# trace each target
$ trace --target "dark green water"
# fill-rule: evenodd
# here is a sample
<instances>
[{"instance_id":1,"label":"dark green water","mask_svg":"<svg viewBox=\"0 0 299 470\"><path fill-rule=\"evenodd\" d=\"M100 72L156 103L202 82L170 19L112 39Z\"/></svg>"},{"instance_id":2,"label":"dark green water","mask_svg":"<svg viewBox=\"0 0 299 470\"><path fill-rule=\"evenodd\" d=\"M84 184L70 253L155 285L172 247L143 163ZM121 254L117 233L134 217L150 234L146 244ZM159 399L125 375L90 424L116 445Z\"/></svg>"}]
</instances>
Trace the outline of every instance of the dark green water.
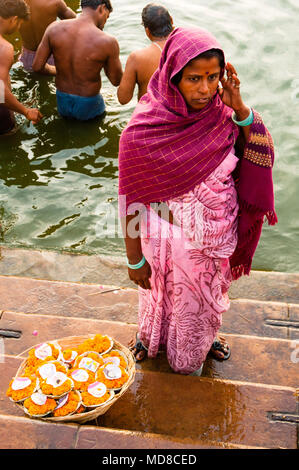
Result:
<instances>
[{"instance_id":1,"label":"dark green water","mask_svg":"<svg viewBox=\"0 0 299 470\"><path fill-rule=\"evenodd\" d=\"M107 114L103 120L86 123L77 123L64 120L57 115L54 80L50 78L27 74L16 60L11 73L13 91L20 100L39 107L45 118L36 127L28 123L22 116L18 116L19 129L15 135L0 139L0 217L2 225L0 244L6 246L70 251L76 253L120 255L125 253L122 239L118 236L113 223L117 218L118 161L118 142L121 131L129 119L137 100L123 107L117 101L116 90L103 75L103 93L107 106ZM274 170L276 205L279 221L275 227L264 226L262 237L252 266L256 269L296 272L299 264L298 188L299 123L299 81L298 36L299 2L294 0L236 1L231 0L183 2L164 0L163 4L169 8L176 26L201 26L214 33L225 49L227 58L236 67L242 83L242 93L246 102L262 113L264 120L273 136L276 150L276 161ZM138 0L113 0L114 11L105 26L104 30L118 38L123 66L129 53L148 44L141 23L140 12L147 2ZM107 208L110 208L106 237L100 236L99 227L105 226ZM22 44L16 35L10 38L15 47L16 56ZM66 2L79 12L79 0Z\"/></svg>"}]
</instances>

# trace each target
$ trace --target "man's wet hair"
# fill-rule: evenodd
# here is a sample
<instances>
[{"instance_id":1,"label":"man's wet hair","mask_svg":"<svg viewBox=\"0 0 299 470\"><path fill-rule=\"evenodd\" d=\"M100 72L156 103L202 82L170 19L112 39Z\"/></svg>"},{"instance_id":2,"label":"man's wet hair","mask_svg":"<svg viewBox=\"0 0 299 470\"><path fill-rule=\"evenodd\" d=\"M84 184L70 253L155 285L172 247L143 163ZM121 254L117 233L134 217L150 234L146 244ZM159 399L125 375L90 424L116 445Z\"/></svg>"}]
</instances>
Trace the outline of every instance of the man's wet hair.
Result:
<instances>
[{"instance_id":1,"label":"man's wet hair","mask_svg":"<svg viewBox=\"0 0 299 470\"><path fill-rule=\"evenodd\" d=\"M108 10L111 13L113 10L110 0L81 0L81 8L87 7L91 8L95 10L97 9L99 5L104 5Z\"/></svg>"},{"instance_id":2,"label":"man's wet hair","mask_svg":"<svg viewBox=\"0 0 299 470\"><path fill-rule=\"evenodd\" d=\"M145 28L147 27L152 35L155 37L167 37L171 33L173 29L172 20L170 15L168 11L164 6L153 3L150 3L143 8L142 13L142 23Z\"/></svg>"},{"instance_id":3,"label":"man's wet hair","mask_svg":"<svg viewBox=\"0 0 299 470\"><path fill-rule=\"evenodd\" d=\"M0 15L3 19L7 19L16 16L20 19L27 20L29 19L30 15L30 11L28 5L26 4L24 0L0 0Z\"/></svg>"}]
</instances>

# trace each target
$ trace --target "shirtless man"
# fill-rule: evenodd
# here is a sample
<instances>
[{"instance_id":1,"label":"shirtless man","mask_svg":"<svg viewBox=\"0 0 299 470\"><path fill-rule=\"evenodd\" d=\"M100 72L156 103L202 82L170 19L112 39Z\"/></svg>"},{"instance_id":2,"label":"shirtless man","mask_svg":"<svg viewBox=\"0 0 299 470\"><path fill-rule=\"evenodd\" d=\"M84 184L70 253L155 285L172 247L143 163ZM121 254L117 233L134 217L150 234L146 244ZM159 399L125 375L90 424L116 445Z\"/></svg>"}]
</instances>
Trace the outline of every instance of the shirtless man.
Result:
<instances>
[{"instance_id":1,"label":"shirtless man","mask_svg":"<svg viewBox=\"0 0 299 470\"><path fill-rule=\"evenodd\" d=\"M122 75L122 68L119 56L119 45L115 38L103 32L104 26L112 10L110 0L81 0L82 13L77 19L52 23L47 29L37 52L33 65L34 71L56 75L56 92L58 112L63 116L73 118L84 121L100 115L105 111L105 103L100 93L101 85L101 77L100 73L103 67L110 82L115 86L119 85ZM52 52L54 57L56 68L45 63Z\"/></svg>"},{"instance_id":2,"label":"shirtless man","mask_svg":"<svg viewBox=\"0 0 299 470\"><path fill-rule=\"evenodd\" d=\"M11 92L11 88L9 72L14 60L14 51L13 47L8 41L4 39L2 35L11 34L17 31L24 20L29 17L29 10L24 0L0 0L0 104L0 134L5 134L13 130L15 124L14 111L24 115L24 116L35 124L43 117L38 109L28 108L19 102Z\"/></svg>"},{"instance_id":3,"label":"shirtless man","mask_svg":"<svg viewBox=\"0 0 299 470\"><path fill-rule=\"evenodd\" d=\"M151 45L143 49L131 53L128 58L122 80L117 93L119 102L123 105L128 103L133 97L135 85L138 84L138 101L147 91L147 86L150 79L155 71L158 67L163 47L169 35L173 29L173 21L166 8L160 5L153 4L149 4L142 10L142 21L147 37L151 40Z\"/></svg>"},{"instance_id":4,"label":"shirtless man","mask_svg":"<svg viewBox=\"0 0 299 470\"><path fill-rule=\"evenodd\" d=\"M19 59L22 63L25 70L32 73L32 66L36 51L42 39L44 33L48 25L55 21L57 17L61 19L67 19L76 18L75 12L67 6L63 0L25 0L31 11L30 18L21 25L20 32L22 39L22 53ZM55 65L52 56L49 60L49 64Z\"/></svg>"}]
</instances>

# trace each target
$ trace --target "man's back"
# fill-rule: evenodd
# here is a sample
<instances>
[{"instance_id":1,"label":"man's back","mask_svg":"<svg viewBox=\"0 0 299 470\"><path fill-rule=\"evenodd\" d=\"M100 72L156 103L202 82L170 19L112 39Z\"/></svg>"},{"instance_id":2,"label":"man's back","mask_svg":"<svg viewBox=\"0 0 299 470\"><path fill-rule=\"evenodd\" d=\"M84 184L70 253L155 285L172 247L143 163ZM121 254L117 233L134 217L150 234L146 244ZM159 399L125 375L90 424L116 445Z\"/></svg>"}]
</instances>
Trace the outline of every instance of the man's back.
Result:
<instances>
[{"instance_id":1,"label":"man's back","mask_svg":"<svg viewBox=\"0 0 299 470\"><path fill-rule=\"evenodd\" d=\"M118 98L120 103L125 104L129 102L133 96L135 85L136 83L138 86L138 100L146 93L148 84L153 74L158 68L163 47L166 41L166 39L162 41L155 41L149 46L141 50L135 51L130 54L128 58L122 80L119 88L118 89Z\"/></svg>"},{"instance_id":2,"label":"man's back","mask_svg":"<svg viewBox=\"0 0 299 470\"><path fill-rule=\"evenodd\" d=\"M69 18L76 15L75 14L71 15L71 11L62 0L26 0L26 2L30 8L30 17L28 21L24 22L20 29L20 33L22 37L23 46L28 50L35 51L40 43L44 33L49 24L55 21L57 17L62 18Z\"/></svg>"},{"instance_id":3,"label":"man's back","mask_svg":"<svg viewBox=\"0 0 299 470\"><path fill-rule=\"evenodd\" d=\"M117 93L120 104L127 104L133 97L135 85L138 84L138 100L146 93L148 84L153 74L158 68L162 51L166 41L173 28L173 21L166 8L161 5L151 3L144 7L142 14L142 23L145 28L145 32L147 36L151 41L151 45L143 49L131 53L128 58L122 80Z\"/></svg>"},{"instance_id":4,"label":"man's back","mask_svg":"<svg viewBox=\"0 0 299 470\"><path fill-rule=\"evenodd\" d=\"M107 77L114 86L118 86L122 76L122 69L119 57L119 46L117 40L103 31L103 27L109 16L109 10L100 0L96 0L100 3L96 9L84 7L81 15L74 19L53 23L48 27L38 48L32 69L37 72L56 74L56 88L61 92L84 97L91 97L97 95L101 88L101 69L104 68ZM55 67L50 67L45 63L52 52L55 62Z\"/></svg>"},{"instance_id":5,"label":"man's back","mask_svg":"<svg viewBox=\"0 0 299 470\"><path fill-rule=\"evenodd\" d=\"M101 84L100 72L103 67L107 77L114 86L118 86L122 76L122 68L119 56L119 45L115 38L103 32L103 28L112 10L111 0L81 0L82 12L79 17L68 21L55 22L49 25L38 48L33 64L33 71L52 75L56 75L56 88L57 106L59 115L84 121L102 115L105 109L105 104L103 98L100 94ZM48 65L47 61L52 53L54 57L55 66Z\"/></svg>"},{"instance_id":6,"label":"man's back","mask_svg":"<svg viewBox=\"0 0 299 470\"><path fill-rule=\"evenodd\" d=\"M162 43L155 42L148 47L142 50L135 52L136 62L136 75L138 87L138 99L146 93L148 84L153 74L159 66L160 59L164 42Z\"/></svg>"},{"instance_id":7,"label":"man's back","mask_svg":"<svg viewBox=\"0 0 299 470\"><path fill-rule=\"evenodd\" d=\"M93 25L83 22L77 19L56 23L51 29L49 36L49 41L54 58L56 67L56 86L60 91L83 96L91 96L97 94L101 87L101 81L100 72L106 61L110 51L111 41L111 37Z\"/></svg>"}]
</instances>

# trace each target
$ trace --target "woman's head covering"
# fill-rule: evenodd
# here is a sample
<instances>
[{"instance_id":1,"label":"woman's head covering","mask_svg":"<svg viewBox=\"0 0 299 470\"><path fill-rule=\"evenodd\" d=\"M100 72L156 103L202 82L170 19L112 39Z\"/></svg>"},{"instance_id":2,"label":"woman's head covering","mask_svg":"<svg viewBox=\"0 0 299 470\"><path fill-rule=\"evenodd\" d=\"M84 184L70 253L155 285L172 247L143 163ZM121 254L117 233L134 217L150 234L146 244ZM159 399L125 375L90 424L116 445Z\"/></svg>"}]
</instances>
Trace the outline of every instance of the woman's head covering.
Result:
<instances>
[{"instance_id":1,"label":"woman's head covering","mask_svg":"<svg viewBox=\"0 0 299 470\"><path fill-rule=\"evenodd\" d=\"M165 201L189 191L202 181L221 163L231 150L238 134L238 129L231 119L232 110L223 104L218 94L200 111L189 110L179 90L173 82L173 78L191 60L203 52L216 48L222 50L220 45L209 32L199 29L176 28L170 35L163 49L158 70L154 74L148 86L148 93L142 97L135 110L129 123L121 135L119 150L119 195L126 195L126 206L135 202L146 204Z\"/></svg>"},{"instance_id":2,"label":"woman's head covering","mask_svg":"<svg viewBox=\"0 0 299 470\"><path fill-rule=\"evenodd\" d=\"M176 28L169 37L163 49L158 70L153 76L148 86L148 98L151 102L157 100L172 112L186 117L189 113L184 99L177 87L172 80L188 63L199 55L209 50L214 49L220 50L224 59L224 53L218 41L207 31L200 29L195 29Z\"/></svg>"}]
</instances>

